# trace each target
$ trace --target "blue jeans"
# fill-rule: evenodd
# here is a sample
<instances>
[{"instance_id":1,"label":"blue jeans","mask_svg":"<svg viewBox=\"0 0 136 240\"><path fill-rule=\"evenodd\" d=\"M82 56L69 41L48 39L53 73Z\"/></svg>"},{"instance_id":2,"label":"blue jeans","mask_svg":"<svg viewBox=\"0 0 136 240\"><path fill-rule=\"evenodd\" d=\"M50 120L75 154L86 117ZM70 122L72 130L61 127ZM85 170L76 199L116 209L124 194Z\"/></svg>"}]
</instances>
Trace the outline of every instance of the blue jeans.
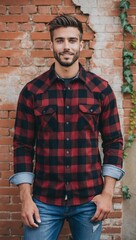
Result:
<instances>
[{"instance_id":1,"label":"blue jeans","mask_svg":"<svg viewBox=\"0 0 136 240\"><path fill-rule=\"evenodd\" d=\"M57 240L63 226L65 220L67 220L69 224L73 239L74 240L100 240L101 231L102 227L102 223L100 222L92 222L91 219L94 214L96 210L96 205L92 202L91 201L87 203L76 206L56 206L43 203L35 199L34 200L34 201L38 207L41 219L41 223L40 223L38 228L30 228L26 226L25 227L24 236L24 240Z\"/></svg>"}]
</instances>

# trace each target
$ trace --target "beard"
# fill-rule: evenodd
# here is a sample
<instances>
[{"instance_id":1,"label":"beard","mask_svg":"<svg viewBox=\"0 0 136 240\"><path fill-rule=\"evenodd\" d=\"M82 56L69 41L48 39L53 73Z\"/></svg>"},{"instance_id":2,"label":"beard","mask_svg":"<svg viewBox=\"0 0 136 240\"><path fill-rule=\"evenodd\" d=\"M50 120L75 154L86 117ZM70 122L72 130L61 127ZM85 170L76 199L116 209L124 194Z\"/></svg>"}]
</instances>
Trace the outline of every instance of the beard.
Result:
<instances>
[{"instance_id":1,"label":"beard","mask_svg":"<svg viewBox=\"0 0 136 240\"><path fill-rule=\"evenodd\" d=\"M58 53L53 50L54 57L59 64L64 67L69 67L73 65L77 60L79 58L80 52L81 51L79 51L74 54L67 52L69 51L62 52L64 53L56 54ZM71 61L65 60L61 60L61 56L64 56L62 55L66 53L70 53L68 54L73 55L73 57Z\"/></svg>"}]
</instances>

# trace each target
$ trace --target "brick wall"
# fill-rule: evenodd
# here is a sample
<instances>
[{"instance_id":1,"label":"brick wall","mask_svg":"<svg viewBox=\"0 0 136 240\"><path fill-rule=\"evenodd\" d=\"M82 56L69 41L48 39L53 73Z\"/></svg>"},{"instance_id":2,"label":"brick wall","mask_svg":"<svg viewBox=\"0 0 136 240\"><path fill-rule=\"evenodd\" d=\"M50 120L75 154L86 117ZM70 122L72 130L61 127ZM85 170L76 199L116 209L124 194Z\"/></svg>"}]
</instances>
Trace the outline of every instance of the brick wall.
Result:
<instances>
[{"instance_id":1,"label":"brick wall","mask_svg":"<svg viewBox=\"0 0 136 240\"><path fill-rule=\"evenodd\" d=\"M127 96L127 93L124 97L124 123L125 137L129 136L127 134L129 127L129 117L130 109L132 106L130 97L129 93ZM133 31L136 32L136 2L135 0L131 0L130 2L131 4L131 8L129 9L127 13L128 15L128 19L129 23L133 26ZM134 56L136 60L136 50L133 49L131 45L131 41L135 40L136 42L136 37L132 36L132 35L128 33L124 35L124 48L134 52ZM134 90L136 90L136 67L135 65L131 65L132 75L133 73L133 77L134 83L133 81ZM135 133L136 135L136 130Z\"/></svg>"},{"instance_id":2,"label":"brick wall","mask_svg":"<svg viewBox=\"0 0 136 240\"><path fill-rule=\"evenodd\" d=\"M66 13L75 14L78 19L82 21L85 33L84 36L85 46L80 58L81 63L87 68L91 68L95 72L99 74L110 82L117 96L118 105L121 119L123 124L123 119L122 96L120 92L120 87L122 83L122 61L121 57L123 44L123 38L118 16L118 5L119 1L104 0L100 1L92 0L85 1L59 0L0 0L0 240L21 240L23 230L20 218L20 206L17 187L9 185L8 178L13 174L12 151L12 140L16 106L18 95L20 91L27 82L47 70L53 61L52 54L49 49L49 33L47 29L47 23L55 16L62 12ZM102 240L121 240L122 203L121 190L121 185L119 181L115 190L115 195L113 203L113 210L110 215L110 218L104 221L103 229ZM65 240L69 233L69 229L66 222L61 234L60 240ZM87 10L90 9L90 19ZM84 5L85 9L79 6Z\"/></svg>"}]
</instances>

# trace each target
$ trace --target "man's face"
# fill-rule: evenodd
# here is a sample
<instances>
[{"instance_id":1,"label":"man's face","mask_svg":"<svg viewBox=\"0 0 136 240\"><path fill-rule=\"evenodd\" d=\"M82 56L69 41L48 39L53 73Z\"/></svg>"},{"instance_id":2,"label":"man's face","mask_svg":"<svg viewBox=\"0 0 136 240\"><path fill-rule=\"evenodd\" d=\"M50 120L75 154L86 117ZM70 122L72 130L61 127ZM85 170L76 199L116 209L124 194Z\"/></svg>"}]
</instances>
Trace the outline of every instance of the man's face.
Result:
<instances>
[{"instance_id":1,"label":"man's face","mask_svg":"<svg viewBox=\"0 0 136 240\"><path fill-rule=\"evenodd\" d=\"M80 33L78 29L74 27L62 27L55 30L54 29L53 40L51 43L51 50L53 51L54 57L58 63L62 66L67 67L72 66L78 59L81 51L83 47L83 43L80 39Z\"/></svg>"}]
</instances>

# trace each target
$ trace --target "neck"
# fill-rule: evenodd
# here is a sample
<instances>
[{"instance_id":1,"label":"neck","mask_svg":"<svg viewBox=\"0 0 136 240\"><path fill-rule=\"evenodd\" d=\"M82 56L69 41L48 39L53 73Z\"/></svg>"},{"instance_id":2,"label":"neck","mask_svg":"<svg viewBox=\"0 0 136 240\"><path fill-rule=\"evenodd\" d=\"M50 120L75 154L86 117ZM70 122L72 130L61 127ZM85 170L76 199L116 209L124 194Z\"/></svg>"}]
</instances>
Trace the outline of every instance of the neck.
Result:
<instances>
[{"instance_id":1,"label":"neck","mask_svg":"<svg viewBox=\"0 0 136 240\"><path fill-rule=\"evenodd\" d=\"M72 66L68 67L65 67L61 66L56 60L55 65L55 70L58 75L62 78L71 78L73 77L78 73L79 69L79 63L77 60Z\"/></svg>"}]
</instances>

